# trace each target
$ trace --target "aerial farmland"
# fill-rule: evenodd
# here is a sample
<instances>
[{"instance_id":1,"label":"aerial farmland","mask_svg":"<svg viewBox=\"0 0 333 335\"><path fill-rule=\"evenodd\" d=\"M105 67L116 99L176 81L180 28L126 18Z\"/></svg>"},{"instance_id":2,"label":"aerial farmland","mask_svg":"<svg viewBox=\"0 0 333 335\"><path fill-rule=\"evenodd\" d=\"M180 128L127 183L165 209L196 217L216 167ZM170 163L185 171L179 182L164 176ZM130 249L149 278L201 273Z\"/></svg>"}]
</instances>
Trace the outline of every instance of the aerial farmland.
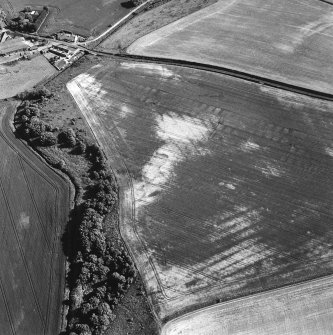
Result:
<instances>
[{"instance_id":1,"label":"aerial farmland","mask_svg":"<svg viewBox=\"0 0 333 335\"><path fill-rule=\"evenodd\" d=\"M62 228L67 219L69 204L69 189L64 180L44 164L31 152L26 152L25 146L10 133L7 128L8 118L15 107L8 104L2 104L0 112L1 121L0 140L1 154L0 193L1 215L1 255L0 284L1 296L0 305L1 311L0 334L55 334L59 327L59 317L62 307L62 297L64 290L64 258L60 241Z\"/></svg>"},{"instance_id":2,"label":"aerial farmland","mask_svg":"<svg viewBox=\"0 0 333 335\"><path fill-rule=\"evenodd\" d=\"M329 0L80 0L76 1L0 0L0 239L0 335L270 335L333 335L333 57L333 2Z\"/></svg>"},{"instance_id":3,"label":"aerial farmland","mask_svg":"<svg viewBox=\"0 0 333 335\"><path fill-rule=\"evenodd\" d=\"M129 9L120 4L125 1L117 0L100 0L91 2L86 0L74 1L64 1L44 0L46 1L36 0L29 1L23 0L14 0L8 1L4 0L0 0L0 6L12 14L13 14L21 10L25 7L30 6L33 8L40 9L47 5L49 10L49 15L47 19L47 23L42 32L50 34L63 30L72 32L80 35L87 36L98 34L105 30L109 24L114 23L128 13Z\"/></svg>"},{"instance_id":4,"label":"aerial farmland","mask_svg":"<svg viewBox=\"0 0 333 335\"><path fill-rule=\"evenodd\" d=\"M129 62L112 62L106 65L97 66L73 79L67 86L116 169L122 188L124 224L121 228L141 271L159 317L163 321L196 307L290 284L331 273L333 267L331 242L330 179L332 160L332 103L310 98L217 74L174 66Z\"/></svg>"},{"instance_id":5,"label":"aerial farmland","mask_svg":"<svg viewBox=\"0 0 333 335\"><path fill-rule=\"evenodd\" d=\"M302 1L294 0L269 1L265 0L221 0L216 3L204 9L159 29L139 39L128 48L129 53L152 56L158 56L174 59L182 59L225 67L243 71L296 85L329 93L333 93L332 83L333 79L333 71L331 59L333 52L332 32L333 8L330 4L320 1L306 0Z\"/></svg>"}]
</instances>

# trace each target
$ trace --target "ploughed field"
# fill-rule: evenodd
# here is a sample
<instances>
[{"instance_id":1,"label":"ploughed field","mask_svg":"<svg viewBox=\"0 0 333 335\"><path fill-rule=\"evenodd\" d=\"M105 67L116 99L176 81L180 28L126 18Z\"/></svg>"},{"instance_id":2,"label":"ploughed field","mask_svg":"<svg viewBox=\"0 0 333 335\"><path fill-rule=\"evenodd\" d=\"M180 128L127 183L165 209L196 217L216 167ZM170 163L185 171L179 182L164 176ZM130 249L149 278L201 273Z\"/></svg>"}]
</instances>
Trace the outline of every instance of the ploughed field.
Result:
<instances>
[{"instance_id":1,"label":"ploughed field","mask_svg":"<svg viewBox=\"0 0 333 335\"><path fill-rule=\"evenodd\" d=\"M134 256L158 315L162 320L196 307L234 298L331 273L333 269L332 229L333 119L333 103L309 98L219 74L186 68L134 62L110 62L97 66L73 79L67 86L109 158L118 178L122 193L122 233Z\"/></svg>"},{"instance_id":2,"label":"ploughed field","mask_svg":"<svg viewBox=\"0 0 333 335\"><path fill-rule=\"evenodd\" d=\"M65 0L29 0L0 0L0 7L1 7L11 14L23 10L25 6L30 6L33 8L41 8L46 5L49 6L50 14L41 32L50 33L55 33L64 30L85 36L88 36L92 34L96 35L107 29L108 25L113 24L127 14L131 9L123 6L120 4L127 2L122 0L96 0L92 1L86 0L71 1Z\"/></svg>"},{"instance_id":3,"label":"ploughed field","mask_svg":"<svg viewBox=\"0 0 333 335\"><path fill-rule=\"evenodd\" d=\"M2 102L0 108L0 150L1 154L0 173L0 231L1 235L0 252L0 334L14 334L18 335L35 334L58 334L61 317L61 308L64 291L64 258L60 239L63 226L67 220L69 201L69 190L65 182L32 153L20 141L16 140L8 126L8 118L14 111L14 107Z\"/></svg>"},{"instance_id":4,"label":"ploughed field","mask_svg":"<svg viewBox=\"0 0 333 335\"><path fill-rule=\"evenodd\" d=\"M183 18L140 38L127 49L129 53L187 60L226 67L312 89L333 94L333 64L332 60L333 48L333 6L322 1L302 0L221 0L215 4Z\"/></svg>"}]
</instances>

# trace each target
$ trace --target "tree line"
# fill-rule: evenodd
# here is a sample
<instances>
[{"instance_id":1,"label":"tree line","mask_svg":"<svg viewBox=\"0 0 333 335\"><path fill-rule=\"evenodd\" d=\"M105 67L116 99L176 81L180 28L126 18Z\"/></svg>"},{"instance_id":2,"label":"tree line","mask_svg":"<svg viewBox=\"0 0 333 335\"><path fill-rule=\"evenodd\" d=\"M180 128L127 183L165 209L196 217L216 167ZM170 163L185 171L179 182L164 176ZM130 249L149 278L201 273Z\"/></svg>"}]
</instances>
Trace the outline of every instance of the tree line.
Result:
<instances>
[{"instance_id":1,"label":"tree line","mask_svg":"<svg viewBox=\"0 0 333 335\"><path fill-rule=\"evenodd\" d=\"M70 289L70 293L68 302L69 308L66 334L73 335L101 335L115 318L114 310L135 277L136 271L126 249L108 238L105 231L104 222L106 214L111 214L113 220L117 220L118 204L118 189L116 181L109 169L104 155L100 148L94 143L89 143L81 137L71 128L59 129L41 120L40 102L53 96L48 90L43 87L22 93L17 97L23 100L17 111L15 118L16 131L18 135L26 140L33 146L60 146L71 148L73 153L83 155L90 165L88 173L90 182L85 192L83 202L75 206L63 237L64 250L70 262L70 270L67 277L67 282ZM65 172L69 172L60 162L57 167Z\"/></svg>"}]
</instances>

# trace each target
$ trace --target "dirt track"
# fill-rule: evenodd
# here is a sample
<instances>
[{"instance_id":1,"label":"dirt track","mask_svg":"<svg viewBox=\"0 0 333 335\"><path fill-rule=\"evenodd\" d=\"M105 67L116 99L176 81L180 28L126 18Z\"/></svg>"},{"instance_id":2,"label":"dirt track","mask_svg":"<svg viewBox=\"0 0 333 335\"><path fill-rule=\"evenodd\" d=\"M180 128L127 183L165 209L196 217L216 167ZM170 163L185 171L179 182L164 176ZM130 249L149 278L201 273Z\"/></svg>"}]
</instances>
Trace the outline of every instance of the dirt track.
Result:
<instances>
[{"instance_id":1,"label":"dirt track","mask_svg":"<svg viewBox=\"0 0 333 335\"><path fill-rule=\"evenodd\" d=\"M2 294L0 300L1 315L0 330L1 334L15 334L19 335L34 334L54 335L58 333L60 329L61 315L65 276L65 260L60 239L64 226L67 222L70 202L69 187L66 181L51 169L24 144L20 140L16 139L9 125L12 116L15 111L15 105L1 101L1 118L0 141L2 156L2 164L0 177L1 185L0 199L2 203L1 248L1 265L0 274Z\"/></svg>"}]
</instances>

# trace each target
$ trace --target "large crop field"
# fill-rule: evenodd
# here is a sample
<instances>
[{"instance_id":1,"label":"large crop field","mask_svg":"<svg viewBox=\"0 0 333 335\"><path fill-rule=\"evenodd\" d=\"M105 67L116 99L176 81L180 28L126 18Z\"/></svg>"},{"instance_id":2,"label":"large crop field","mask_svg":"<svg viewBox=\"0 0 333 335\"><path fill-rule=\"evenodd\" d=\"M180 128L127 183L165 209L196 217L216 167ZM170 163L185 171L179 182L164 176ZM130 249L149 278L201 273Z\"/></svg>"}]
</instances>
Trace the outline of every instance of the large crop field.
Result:
<instances>
[{"instance_id":1,"label":"large crop field","mask_svg":"<svg viewBox=\"0 0 333 335\"><path fill-rule=\"evenodd\" d=\"M330 276L297 285L267 292L244 298L235 300L225 303L217 304L211 307L196 311L174 320L166 324L162 331L162 335L205 335L209 334L228 335L242 335L246 334L259 335L331 335L333 332L333 306L332 302L333 298L333 286L332 277Z\"/></svg>"},{"instance_id":2,"label":"large crop field","mask_svg":"<svg viewBox=\"0 0 333 335\"><path fill-rule=\"evenodd\" d=\"M188 60L227 67L313 89L333 94L333 64L332 60L333 48L333 6L322 1L302 0L222 0L202 10L170 24L139 39L128 48L129 53Z\"/></svg>"},{"instance_id":3,"label":"large crop field","mask_svg":"<svg viewBox=\"0 0 333 335\"><path fill-rule=\"evenodd\" d=\"M50 7L51 13L46 25L41 32L50 33L54 33L61 30L68 30L72 32L86 36L98 34L127 14L131 10L122 5L127 1L119 0L96 0L92 1L86 0L71 1L63 0L59 1L51 0L0 0L0 7L4 8L7 12L12 13L20 11L26 6L42 6L46 5Z\"/></svg>"},{"instance_id":4,"label":"large crop field","mask_svg":"<svg viewBox=\"0 0 333 335\"><path fill-rule=\"evenodd\" d=\"M64 292L64 257L60 240L63 227L67 220L69 201L69 190L67 185L57 174L47 167L18 140L14 136L8 126L8 116L13 114L14 107L2 102L0 109L1 126L0 131L0 150L1 154L0 173L0 242L0 334L12 335L43 334L59 334L62 301Z\"/></svg>"},{"instance_id":5,"label":"large crop field","mask_svg":"<svg viewBox=\"0 0 333 335\"><path fill-rule=\"evenodd\" d=\"M163 320L193 308L324 275L333 272L332 224L333 176L333 103L317 100L218 74L186 68L131 62L112 62L97 66L73 79L67 86L111 161L121 186L122 210L122 233L132 251L158 315Z\"/></svg>"}]
</instances>

